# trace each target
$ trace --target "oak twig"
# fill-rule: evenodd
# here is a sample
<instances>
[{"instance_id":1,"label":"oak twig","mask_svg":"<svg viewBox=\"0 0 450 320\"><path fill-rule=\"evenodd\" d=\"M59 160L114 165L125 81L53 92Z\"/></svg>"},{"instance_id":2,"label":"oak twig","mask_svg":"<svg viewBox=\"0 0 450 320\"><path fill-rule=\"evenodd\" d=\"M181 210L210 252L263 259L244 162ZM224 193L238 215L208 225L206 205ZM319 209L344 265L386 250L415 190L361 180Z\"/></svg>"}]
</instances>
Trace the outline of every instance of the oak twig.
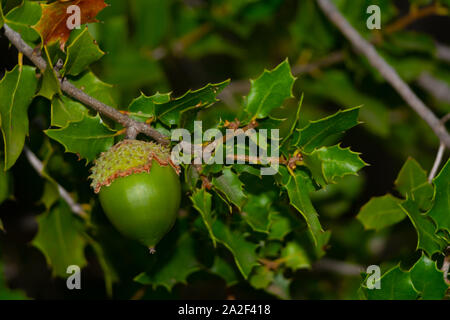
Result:
<instances>
[{"instance_id":1,"label":"oak twig","mask_svg":"<svg viewBox=\"0 0 450 320\"><path fill-rule=\"evenodd\" d=\"M145 123L136 121L123 114L119 111L95 99L76 87L65 78L61 78L58 73L56 74L60 81L61 90L71 97L77 100L120 124L126 128L132 128L133 132L142 133L152 138L161 144L168 145L169 141L166 136L165 136ZM30 61L42 71L44 71L47 67L47 62L42 58L38 52L32 48L22 39L21 35L12 29L6 24L3 25L5 35L9 40L17 49L20 52L30 59Z\"/></svg>"},{"instance_id":2,"label":"oak twig","mask_svg":"<svg viewBox=\"0 0 450 320\"><path fill-rule=\"evenodd\" d=\"M345 18L329 0L317 0L318 5L329 19L344 35L351 43L357 52L363 54L368 60L372 67L379 71L384 78L422 119L424 119L442 143L448 148L450 148L450 135L439 119L420 99L400 77L396 71L379 55L374 46L363 38L350 24Z\"/></svg>"},{"instance_id":3,"label":"oak twig","mask_svg":"<svg viewBox=\"0 0 450 320\"><path fill-rule=\"evenodd\" d=\"M61 185L57 184L57 188L60 195L66 202L69 206L71 208L72 212L81 217L85 218L86 214L83 209L81 205L75 202L68 192ZM36 172L41 176L43 175L44 165L29 148L25 146L24 149L25 154L29 162Z\"/></svg>"}]
</instances>

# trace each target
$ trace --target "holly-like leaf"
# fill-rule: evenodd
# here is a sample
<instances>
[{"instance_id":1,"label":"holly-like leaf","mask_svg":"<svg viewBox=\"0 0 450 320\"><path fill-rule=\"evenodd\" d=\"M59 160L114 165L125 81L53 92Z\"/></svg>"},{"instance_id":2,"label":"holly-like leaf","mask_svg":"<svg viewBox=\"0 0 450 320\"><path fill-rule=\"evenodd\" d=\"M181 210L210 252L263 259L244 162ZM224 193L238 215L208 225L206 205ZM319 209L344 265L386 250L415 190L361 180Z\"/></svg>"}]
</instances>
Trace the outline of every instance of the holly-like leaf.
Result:
<instances>
[{"instance_id":1,"label":"holly-like leaf","mask_svg":"<svg viewBox=\"0 0 450 320\"><path fill-rule=\"evenodd\" d=\"M342 133L358 125L358 116L360 107L357 107L341 111L329 117L315 121L311 121L305 128L298 130L294 133L293 144L298 147L302 148L304 152L308 153L319 147L323 146L327 139Z\"/></svg>"},{"instance_id":2,"label":"holly-like leaf","mask_svg":"<svg viewBox=\"0 0 450 320\"><path fill-rule=\"evenodd\" d=\"M272 294L281 299L290 299L290 287L292 280L293 279L288 279L283 275L284 274L280 271L275 274L275 275L272 282L266 289L266 291Z\"/></svg>"},{"instance_id":3,"label":"holly-like leaf","mask_svg":"<svg viewBox=\"0 0 450 320\"><path fill-rule=\"evenodd\" d=\"M421 258L414 264L410 271L411 279L416 290L418 290L422 299L427 300L439 300L443 299L449 286L445 282L443 272L438 269L436 265L436 262L430 259L425 255L423 254Z\"/></svg>"},{"instance_id":4,"label":"holly-like leaf","mask_svg":"<svg viewBox=\"0 0 450 320\"><path fill-rule=\"evenodd\" d=\"M352 151L348 148L344 149L337 145L338 146L327 147L323 147L314 151L310 154L304 154L303 157L305 163L312 173L314 178L319 185L324 186L331 183L335 183L337 178L343 177L347 175L357 175L357 172L367 164L360 158L359 154Z\"/></svg>"},{"instance_id":5,"label":"holly-like leaf","mask_svg":"<svg viewBox=\"0 0 450 320\"><path fill-rule=\"evenodd\" d=\"M428 214L435 222L438 229L443 230L450 232L450 166L450 161L449 159L438 175L433 181L435 186L434 201L433 206Z\"/></svg>"},{"instance_id":6,"label":"holly-like leaf","mask_svg":"<svg viewBox=\"0 0 450 320\"><path fill-rule=\"evenodd\" d=\"M43 51L46 62L47 62L47 66L42 75L42 79L40 88L38 94L39 95L51 100L55 94L61 94L60 83L54 71L54 67L51 60L48 48L46 46Z\"/></svg>"},{"instance_id":7,"label":"holly-like leaf","mask_svg":"<svg viewBox=\"0 0 450 320\"><path fill-rule=\"evenodd\" d=\"M296 78L292 75L289 62L286 60L271 71L265 70L259 78L255 80L251 80L251 89L247 97L244 110L246 111L250 119L262 119L268 116L273 109L280 107L287 98L293 97L292 90Z\"/></svg>"},{"instance_id":8,"label":"holly-like leaf","mask_svg":"<svg viewBox=\"0 0 450 320\"><path fill-rule=\"evenodd\" d=\"M57 95L52 99L51 110L51 125L58 127L65 127L70 122L77 122L82 120L84 116L88 114L88 109L78 102L64 95Z\"/></svg>"},{"instance_id":9,"label":"holly-like leaf","mask_svg":"<svg viewBox=\"0 0 450 320\"><path fill-rule=\"evenodd\" d=\"M106 126L98 115L95 117L85 116L80 122L70 122L66 127L59 129L51 129L44 131L48 136L62 144L65 148L67 152L75 153L81 158L86 159L88 163L96 159L97 155L113 146L115 137L117 133Z\"/></svg>"},{"instance_id":10,"label":"holly-like leaf","mask_svg":"<svg viewBox=\"0 0 450 320\"><path fill-rule=\"evenodd\" d=\"M4 163L2 159L0 159L0 205L5 201L11 196L11 177L9 172L8 171L4 171Z\"/></svg>"},{"instance_id":11,"label":"holly-like leaf","mask_svg":"<svg viewBox=\"0 0 450 320\"><path fill-rule=\"evenodd\" d=\"M154 289L161 285L171 291L174 286L179 283L183 283L186 284L188 276L197 271L200 270L201 266L195 256L195 242L187 230L179 239L174 249L164 255L149 272L145 272L138 275L135 279L136 282L146 285L152 285Z\"/></svg>"},{"instance_id":12,"label":"holly-like leaf","mask_svg":"<svg viewBox=\"0 0 450 320\"><path fill-rule=\"evenodd\" d=\"M292 241L287 243L286 247L284 247L281 253L281 258L286 267L290 268L294 271L301 269L307 269L311 268L311 262L309 258L305 249L301 247L298 243Z\"/></svg>"},{"instance_id":13,"label":"holly-like leaf","mask_svg":"<svg viewBox=\"0 0 450 320\"><path fill-rule=\"evenodd\" d=\"M435 234L436 227L431 218L421 212L417 204L412 199L408 199L400 205L403 210L407 214L416 230L418 236L418 240L417 249L422 249L430 256L437 252L442 252L445 246L445 241Z\"/></svg>"},{"instance_id":14,"label":"holly-like leaf","mask_svg":"<svg viewBox=\"0 0 450 320\"><path fill-rule=\"evenodd\" d=\"M38 23L34 27L40 34L44 45L50 44L59 41L61 50L64 51L64 48L72 30L68 28L68 21L73 21L74 15L77 14L68 10L69 6L77 6L80 11L80 26L87 23L97 22L96 18L97 14L107 6L104 0L75 0L71 1L58 1L48 4L41 4L42 10L42 16Z\"/></svg>"},{"instance_id":15,"label":"holly-like leaf","mask_svg":"<svg viewBox=\"0 0 450 320\"><path fill-rule=\"evenodd\" d=\"M34 42L39 39L39 35L31 26L38 22L41 17L42 11L38 3L30 1L23 1L21 5L16 7L9 11L5 17L5 23L20 34L23 40L29 44L29 45L34 46Z\"/></svg>"},{"instance_id":16,"label":"holly-like leaf","mask_svg":"<svg viewBox=\"0 0 450 320\"><path fill-rule=\"evenodd\" d=\"M374 288L372 289L364 288L365 291L369 300L414 300L418 297L418 293L415 289L412 282L409 272L402 271L398 265L388 271L380 278L380 282L381 288L379 289Z\"/></svg>"},{"instance_id":17,"label":"holly-like leaf","mask_svg":"<svg viewBox=\"0 0 450 320\"><path fill-rule=\"evenodd\" d=\"M395 182L396 187L399 192L404 196L410 198L418 204L420 208L428 209L432 199L433 195L433 189L432 185L428 182L426 172L422 168L415 159L409 158L401 169Z\"/></svg>"},{"instance_id":18,"label":"holly-like leaf","mask_svg":"<svg viewBox=\"0 0 450 320\"><path fill-rule=\"evenodd\" d=\"M87 242L85 235L83 233L81 224L78 219L74 216L67 204L61 200L58 205L54 207L51 211L44 214L37 219L39 230L35 238L32 243L45 255L48 265L52 266L53 275L61 277L67 277L67 266L76 265L81 268L87 264L84 254L84 249Z\"/></svg>"},{"instance_id":19,"label":"holly-like leaf","mask_svg":"<svg viewBox=\"0 0 450 320\"><path fill-rule=\"evenodd\" d=\"M268 287L272 282L274 278L274 272L269 269L263 266L259 266L255 268L249 280L250 284L256 289L264 289Z\"/></svg>"},{"instance_id":20,"label":"holly-like leaf","mask_svg":"<svg viewBox=\"0 0 450 320\"><path fill-rule=\"evenodd\" d=\"M113 86L102 81L96 77L93 73L88 71L80 74L75 77L71 77L71 81L75 86L83 91L88 95L95 98L101 102L113 107L118 106L114 98L114 90Z\"/></svg>"},{"instance_id":21,"label":"holly-like leaf","mask_svg":"<svg viewBox=\"0 0 450 320\"><path fill-rule=\"evenodd\" d=\"M203 88L195 91L190 91L178 98L171 98L170 102L162 103L155 103L154 107L155 109L155 113L159 120L168 126L180 125L181 115L188 110L194 109L198 110L208 108L217 101L216 96L229 84L229 80L220 83L216 84L209 84Z\"/></svg>"},{"instance_id":22,"label":"holly-like leaf","mask_svg":"<svg viewBox=\"0 0 450 320\"><path fill-rule=\"evenodd\" d=\"M13 166L20 155L24 146L25 138L28 133L28 116L27 111L36 91L38 83L35 72L35 68L28 66L16 66L11 72L7 72L0 83L0 111L1 129L3 134L5 153L5 171Z\"/></svg>"},{"instance_id":23,"label":"holly-like leaf","mask_svg":"<svg viewBox=\"0 0 450 320\"><path fill-rule=\"evenodd\" d=\"M213 178L212 183L215 189L222 193L228 201L232 203L241 211L243 206L246 202L247 198L243 190L243 183L239 179L238 175L233 172L230 168L226 168L222 171L222 175L217 178Z\"/></svg>"},{"instance_id":24,"label":"holly-like leaf","mask_svg":"<svg viewBox=\"0 0 450 320\"><path fill-rule=\"evenodd\" d=\"M200 213L204 223L206 227L213 242L214 247L216 247L216 239L214 236L212 229L213 220L212 213L212 195L204 189L197 189L190 198L191 198L194 208Z\"/></svg>"},{"instance_id":25,"label":"holly-like leaf","mask_svg":"<svg viewBox=\"0 0 450 320\"><path fill-rule=\"evenodd\" d=\"M132 101L128 108L129 116L135 120L144 122L151 118L156 117L155 108L155 103L161 104L170 102L170 94L163 94L157 93L152 96L146 96L143 94L137 98Z\"/></svg>"},{"instance_id":26,"label":"holly-like leaf","mask_svg":"<svg viewBox=\"0 0 450 320\"><path fill-rule=\"evenodd\" d=\"M278 240L282 241L293 229L293 221L289 217L282 215L279 213L272 213L270 216L270 228L268 240Z\"/></svg>"},{"instance_id":27,"label":"holly-like leaf","mask_svg":"<svg viewBox=\"0 0 450 320\"><path fill-rule=\"evenodd\" d=\"M318 218L318 215L311 201L309 194L310 192L314 191L312 180L306 172L299 170L296 171L294 176L290 175L288 171L282 168L281 172L283 180L283 187L287 190L291 205L303 216L307 224L315 246L319 246L321 241L320 240L324 232Z\"/></svg>"},{"instance_id":28,"label":"holly-like leaf","mask_svg":"<svg viewBox=\"0 0 450 320\"><path fill-rule=\"evenodd\" d=\"M210 272L219 276L223 278L225 281L228 287L233 285L237 283L240 279L240 275L236 268L231 265L225 260L219 256L215 255L214 262L211 268L210 267Z\"/></svg>"},{"instance_id":29,"label":"holly-like leaf","mask_svg":"<svg viewBox=\"0 0 450 320\"><path fill-rule=\"evenodd\" d=\"M269 232L271 210L270 207L272 202L273 196L272 194L264 193L263 194L255 195L250 196L248 202L244 207L241 214L244 219L250 226L254 230L258 232L267 233Z\"/></svg>"},{"instance_id":30,"label":"holly-like leaf","mask_svg":"<svg viewBox=\"0 0 450 320\"><path fill-rule=\"evenodd\" d=\"M63 68L64 74L68 75L72 75L76 76L85 70L89 65L98 60L104 55L104 52L100 50L96 42L90 34L88 28L86 27L80 32L79 32L71 42L67 48L67 55L65 63Z\"/></svg>"},{"instance_id":31,"label":"holly-like leaf","mask_svg":"<svg viewBox=\"0 0 450 320\"><path fill-rule=\"evenodd\" d=\"M367 230L373 229L378 231L382 229L393 225L403 220L406 216L405 212L400 207L401 200L389 194L381 197L376 197L372 198L369 202L362 207L358 215L357 214L357 219L361 221L361 222Z\"/></svg>"},{"instance_id":32,"label":"holly-like leaf","mask_svg":"<svg viewBox=\"0 0 450 320\"><path fill-rule=\"evenodd\" d=\"M233 255L237 266L240 271L246 280L254 266L258 265L256 251L257 245L253 243L246 240L242 232L238 231L233 231L220 220L216 220L213 226L213 232L218 242L224 245Z\"/></svg>"}]
</instances>

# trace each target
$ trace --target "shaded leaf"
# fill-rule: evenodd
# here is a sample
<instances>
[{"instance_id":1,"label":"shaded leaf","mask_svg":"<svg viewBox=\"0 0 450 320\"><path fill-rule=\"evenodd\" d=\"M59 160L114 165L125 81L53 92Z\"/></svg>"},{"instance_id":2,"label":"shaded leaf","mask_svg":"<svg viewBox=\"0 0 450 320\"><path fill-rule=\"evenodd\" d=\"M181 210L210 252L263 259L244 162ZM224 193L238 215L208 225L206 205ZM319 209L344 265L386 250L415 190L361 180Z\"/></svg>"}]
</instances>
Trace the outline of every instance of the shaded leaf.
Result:
<instances>
[{"instance_id":1,"label":"shaded leaf","mask_svg":"<svg viewBox=\"0 0 450 320\"><path fill-rule=\"evenodd\" d=\"M0 84L0 111L1 129L3 134L5 155L5 171L13 166L20 155L23 148L26 135L28 135L28 123L29 125L27 110L35 94L38 82L35 73L35 68L28 66L17 66L11 71L6 73Z\"/></svg>"},{"instance_id":2,"label":"shaded leaf","mask_svg":"<svg viewBox=\"0 0 450 320\"><path fill-rule=\"evenodd\" d=\"M182 114L188 110L195 109L199 110L209 107L217 101L216 96L229 84L229 80L216 84L209 84L203 88L195 91L190 91L178 98L173 98L168 102L155 104L155 113L159 120L168 126L179 125Z\"/></svg>"},{"instance_id":3,"label":"shaded leaf","mask_svg":"<svg viewBox=\"0 0 450 320\"><path fill-rule=\"evenodd\" d=\"M213 242L214 248L216 245L216 240L213 233L212 228L213 221L212 214L212 195L204 189L197 189L190 198L191 198L194 207L201 215L204 223L206 227Z\"/></svg>"},{"instance_id":4,"label":"shaded leaf","mask_svg":"<svg viewBox=\"0 0 450 320\"><path fill-rule=\"evenodd\" d=\"M225 168L222 172L221 176L217 178L213 178L212 183L215 189L216 189L225 195L226 199L235 205L241 211L244 204L247 198L243 191L243 183L239 179L238 175L232 172L231 168Z\"/></svg>"},{"instance_id":5,"label":"shaded leaf","mask_svg":"<svg viewBox=\"0 0 450 320\"><path fill-rule=\"evenodd\" d=\"M213 264L209 271L223 278L228 286L231 286L237 283L240 279L240 275L237 271L237 269L232 267L229 263L219 256L215 256Z\"/></svg>"},{"instance_id":6,"label":"shaded leaf","mask_svg":"<svg viewBox=\"0 0 450 320\"><path fill-rule=\"evenodd\" d=\"M32 243L45 255L47 262L53 269L53 275L61 277L68 277L66 271L68 266L76 265L81 268L85 266L87 262L84 256L84 249L87 241L83 233L81 225L78 219L74 216L66 203L62 200L52 210L42 215L37 219L39 227L38 233Z\"/></svg>"},{"instance_id":7,"label":"shaded leaf","mask_svg":"<svg viewBox=\"0 0 450 320\"><path fill-rule=\"evenodd\" d=\"M100 59L104 54L104 52L100 50L96 42L90 34L88 29L86 26L75 38L70 44L67 48L67 55L65 63L63 67L64 74L76 76L82 72L92 63Z\"/></svg>"},{"instance_id":8,"label":"shaded leaf","mask_svg":"<svg viewBox=\"0 0 450 320\"><path fill-rule=\"evenodd\" d=\"M156 116L155 109L155 104L158 103L160 104L170 102L170 94L163 94L157 93L152 96L148 96L148 97L143 94L137 98L132 101L128 108L129 116L135 120L144 122L149 119Z\"/></svg>"},{"instance_id":9,"label":"shaded leaf","mask_svg":"<svg viewBox=\"0 0 450 320\"><path fill-rule=\"evenodd\" d=\"M427 209L431 203L431 200L433 196L433 189L432 185L428 183L427 174L417 162L415 159L409 158L401 169L395 182L397 190L404 196L412 199L418 204L420 208L424 208Z\"/></svg>"},{"instance_id":10,"label":"shaded leaf","mask_svg":"<svg viewBox=\"0 0 450 320\"><path fill-rule=\"evenodd\" d=\"M381 197L374 197L367 203L363 206L357 216L357 218L364 225L365 229L373 229L377 231L382 229L393 225L403 220L406 216L405 212L400 207L401 200L389 194Z\"/></svg>"},{"instance_id":11,"label":"shaded leaf","mask_svg":"<svg viewBox=\"0 0 450 320\"><path fill-rule=\"evenodd\" d=\"M51 129L44 131L48 136L62 144L65 148L67 152L75 153L80 157L86 159L88 163L96 159L97 155L113 146L115 137L117 133L109 128L104 124L99 116L94 117L86 116L79 122L70 122L66 127L59 129Z\"/></svg>"},{"instance_id":12,"label":"shaded leaf","mask_svg":"<svg viewBox=\"0 0 450 320\"><path fill-rule=\"evenodd\" d=\"M445 241L439 237L435 233L436 227L430 217L426 215L421 213L419 208L417 204L410 199L408 199L400 205L403 210L407 214L416 230L418 236L418 240L417 249L422 249L430 256L437 252L441 252L445 245Z\"/></svg>"},{"instance_id":13,"label":"shaded leaf","mask_svg":"<svg viewBox=\"0 0 450 320\"><path fill-rule=\"evenodd\" d=\"M342 133L358 125L358 116L360 107L357 107L341 111L329 117L315 121L311 121L305 128L298 130L294 136L294 145L303 149L303 151L308 153L319 147L323 146L324 142L331 137Z\"/></svg>"},{"instance_id":14,"label":"shaded leaf","mask_svg":"<svg viewBox=\"0 0 450 320\"><path fill-rule=\"evenodd\" d=\"M88 95L95 98L101 102L113 107L118 106L114 98L114 90L113 86L104 82L99 80L92 72L88 71L83 73L82 73L75 77L71 77L71 81L75 86L83 91Z\"/></svg>"},{"instance_id":15,"label":"shaded leaf","mask_svg":"<svg viewBox=\"0 0 450 320\"><path fill-rule=\"evenodd\" d=\"M280 107L287 98L293 97L292 90L295 79L291 72L289 62L286 60L271 71L265 70L259 78L255 80L251 80L251 89L247 97L244 109L251 119L261 119L267 117L273 109Z\"/></svg>"},{"instance_id":16,"label":"shaded leaf","mask_svg":"<svg viewBox=\"0 0 450 320\"><path fill-rule=\"evenodd\" d=\"M77 122L82 120L84 116L88 114L88 109L82 104L64 95L59 95L52 98L51 111L51 125L58 127L63 127L67 126L69 122Z\"/></svg>"},{"instance_id":17,"label":"shaded leaf","mask_svg":"<svg viewBox=\"0 0 450 320\"><path fill-rule=\"evenodd\" d=\"M51 100L55 94L61 94L60 83L54 71L54 67L51 60L48 49L47 47L44 47L44 57L47 63L47 66L42 75L42 79L40 88L38 94L39 95Z\"/></svg>"},{"instance_id":18,"label":"shaded leaf","mask_svg":"<svg viewBox=\"0 0 450 320\"><path fill-rule=\"evenodd\" d=\"M21 35L22 39L30 45L34 47L34 43L39 39L39 35L31 26L38 22L41 17L42 12L40 7L38 3L30 1L23 1L21 5L10 10L5 17L5 23Z\"/></svg>"},{"instance_id":19,"label":"shaded leaf","mask_svg":"<svg viewBox=\"0 0 450 320\"><path fill-rule=\"evenodd\" d=\"M331 183L335 183L337 178L343 177L347 175L356 175L359 170L366 166L365 162L360 158L359 154L352 151L348 148L343 149L339 146L333 146L331 147L323 147L314 151L310 154L303 154L304 162L311 171L315 180L319 185L324 186Z\"/></svg>"},{"instance_id":20,"label":"shaded leaf","mask_svg":"<svg viewBox=\"0 0 450 320\"><path fill-rule=\"evenodd\" d=\"M450 233L450 166L450 161L449 159L438 175L433 181L435 186L434 201L433 206L428 214L435 222L438 229L445 230Z\"/></svg>"},{"instance_id":21,"label":"shaded leaf","mask_svg":"<svg viewBox=\"0 0 450 320\"><path fill-rule=\"evenodd\" d=\"M172 252L167 253L166 259L160 259L150 271L139 274L134 280L145 285L151 285L154 289L161 285L171 291L174 286L178 283L182 283L186 284L188 276L196 271L200 270L201 266L195 256L195 241L187 231L182 234Z\"/></svg>"},{"instance_id":22,"label":"shaded leaf","mask_svg":"<svg viewBox=\"0 0 450 320\"><path fill-rule=\"evenodd\" d=\"M257 195L251 195L247 203L244 207L241 214L245 221L250 225L252 229L258 232L268 233L269 231L270 220L269 219L271 213L271 209L270 207L272 202L273 196L272 194L264 193Z\"/></svg>"},{"instance_id":23,"label":"shaded leaf","mask_svg":"<svg viewBox=\"0 0 450 320\"><path fill-rule=\"evenodd\" d=\"M423 254L421 258L414 264L410 271L412 281L414 286L420 293L422 299L427 300L439 300L443 299L447 291L448 287L444 280L444 275L442 271L438 270L435 262Z\"/></svg>"},{"instance_id":24,"label":"shaded leaf","mask_svg":"<svg viewBox=\"0 0 450 320\"><path fill-rule=\"evenodd\" d=\"M233 231L220 220L216 220L213 226L213 232L217 240L227 248L233 255L237 266L246 280L254 266L258 265L256 251L257 245L246 240L242 233L239 231Z\"/></svg>"},{"instance_id":25,"label":"shaded leaf","mask_svg":"<svg viewBox=\"0 0 450 320\"><path fill-rule=\"evenodd\" d=\"M268 287L272 282L274 278L274 272L263 266L259 266L255 268L254 269L251 276L250 277L249 281L252 286L257 289L263 289Z\"/></svg>"},{"instance_id":26,"label":"shaded leaf","mask_svg":"<svg viewBox=\"0 0 450 320\"><path fill-rule=\"evenodd\" d=\"M281 259L286 266L294 271L301 269L307 269L311 268L311 262L309 258L305 249L301 247L298 243L292 241L287 243L286 247L284 247L281 253Z\"/></svg>"},{"instance_id":27,"label":"shaded leaf","mask_svg":"<svg viewBox=\"0 0 450 320\"><path fill-rule=\"evenodd\" d=\"M369 300L414 300L418 297L418 293L415 289L412 282L409 272L405 272L401 270L399 266L394 267L381 276L380 281L381 289L371 289L365 288L366 293Z\"/></svg>"}]
</instances>

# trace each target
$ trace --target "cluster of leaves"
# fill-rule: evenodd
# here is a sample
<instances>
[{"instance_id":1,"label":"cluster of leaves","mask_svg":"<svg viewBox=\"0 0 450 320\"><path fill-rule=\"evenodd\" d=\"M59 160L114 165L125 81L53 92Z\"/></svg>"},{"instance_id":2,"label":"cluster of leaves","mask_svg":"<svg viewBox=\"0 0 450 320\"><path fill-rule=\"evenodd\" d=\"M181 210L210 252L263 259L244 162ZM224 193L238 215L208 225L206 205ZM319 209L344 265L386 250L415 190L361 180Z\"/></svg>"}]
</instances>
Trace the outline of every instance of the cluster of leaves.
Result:
<instances>
[{"instance_id":1,"label":"cluster of leaves","mask_svg":"<svg viewBox=\"0 0 450 320\"><path fill-rule=\"evenodd\" d=\"M162 66L154 56L163 44L170 49L169 56L184 54L192 59L225 51L238 60L245 56L241 47L222 38L224 33L231 32L251 45L252 34L271 20L284 1L208 1L208 10L175 10L172 1L130 0L136 33L130 37L124 1L108 1L113 5L101 13L104 23L69 32L55 22L64 20L64 10L71 2L56 2L46 5L31 1L1 1L0 21L19 32L25 41L34 47L40 47L49 67L41 73L33 67L20 64L6 74L0 84L0 115L4 146L4 170L11 170L21 154L29 128L28 108L40 102L51 112L39 145L34 148L44 163L42 202L45 211L37 219L39 230L32 243L43 253L55 276L65 277L68 265L87 266L86 251L92 250L102 269L108 294L113 296L113 284L127 286L124 294L133 289L131 282L158 290L163 287L170 291L178 284L185 284L190 276L198 272L218 275L230 287L242 282L280 298L289 299L296 274L312 269L314 263L325 255L330 246L331 231L324 227L323 219L340 215L347 210L349 201L358 195L358 183L351 179L366 165L359 154L341 146L343 133L358 125L359 115L365 123L366 130L380 139L390 136L405 143L404 153L411 151L416 137L431 136L427 129L407 132L411 124L403 123L393 126L389 119L393 112L382 98L356 87L347 71L332 69L310 78L295 79L287 60L251 81L250 91L236 112L224 111L216 97L229 86L229 81L211 84L176 97L172 93L145 95L132 99L136 87L152 84L159 89L168 89ZM295 169L282 165L275 176L261 176L260 165L241 164L221 165L203 165L199 171L190 165L184 166L182 174L184 197L181 216L174 229L159 245L157 255L149 257L144 247L120 237L106 220L87 181L88 167L83 167L81 176L70 189L88 213L86 218L78 218L59 195L55 177L65 166L61 148L89 164L102 152L121 139L122 128L62 93L52 68L60 58L65 62L59 73L86 93L104 103L120 109L135 120L149 122L162 133L169 135L172 128L185 128L193 133L195 120L203 120L203 130L217 128L225 132L228 119L243 127L256 122L258 129L280 129L280 153L285 160L301 154ZM366 229L382 230L392 228L407 216L417 232L417 249L425 252L409 271L402 271L398 266L385 273L381 280L381 290L368 290L363 282L361 293L365 298L443 298L447 287L435 261L449 243L449 163L430 185L427 181L426 174L417 162L409 159L396 180L397 194L374 198L360 210L358 219ZM430 73L439 74L439 65L429 63L435 47L427 37L414 37L407 31L386 35L379 49L407 81L414 81L428 64ZM312 0L298 3L295 22L289 27L297 48L309 48L295 54L299 61L308 61L308 55L325 56L338 45L336 34L319 13ZM351 23L360 25L365 9L365 2L339 1L339 6ZM365 67L367 62L348 58L347 67L366 83L380 80L377 72ZM258 52L250 52L251 60L240 65L244 74L260 72L261 64L269 65ZM81 20L85 23L94 21L96 13L105 6L103 1L77 0L78 5L93 9ZM332 114L319 111L311 105L324 101L352 107ZM9 173L0 169L0 204L11 194ZM389 1L378 1L382 7L384 22L396 15ZM105 79L119 86L115 88L99 79L89 66L93 65L103 71ZM49 25L58 25L64 32L49 33ZM320 204L325 198L332 210ZM304 90L307 97L293 95ZM96 36L104 52L100 49L92 34ZM448 106L439 104L440 110L448 110ZM337 229L336 238L344 239ZM317 210L313 203L318 202L321 210ZM401 58L407 52L410 59Z\"/></svg>"}]
</instances>

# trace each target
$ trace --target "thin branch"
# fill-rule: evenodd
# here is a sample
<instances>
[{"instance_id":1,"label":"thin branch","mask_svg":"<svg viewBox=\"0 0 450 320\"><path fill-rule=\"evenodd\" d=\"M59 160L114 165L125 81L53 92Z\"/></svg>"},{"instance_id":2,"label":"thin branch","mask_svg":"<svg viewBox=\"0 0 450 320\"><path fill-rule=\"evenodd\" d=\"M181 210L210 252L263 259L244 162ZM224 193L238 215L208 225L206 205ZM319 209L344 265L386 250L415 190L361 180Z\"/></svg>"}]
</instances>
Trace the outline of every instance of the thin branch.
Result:
<instances>
[{"instance_id":1,"label":"thin branch","mask_svg":"<svg viewBox=\"0 0 450 320\"><path fill-rule=\"evenodd\" d=\"M165 136L145 123L136 121L123 114L119 111L95 99L76 87L65 78L60 78L58 73L57 75L60 80L60 84L61 90L71 97L79 101L111 119L119 123L123 126L127 128L133 127L138 133L144 133L161 144L167 145L169 141ZM4 24L5 35L14 46L27 57L43 72L47 67L46 61L41 57L39 53L23 41L20 34L11 29L8 25Z\"/></svg>"},{"instance_id":2,"label":"thin branch","mask_svg":"<svg viewBox=\"0 0 450 320\"><path fill-rule=\"evenodd\" d=\"M421 8L411 10L407 15L400 18L391 24L386 27L384 31L385 34L390 34L400 30L404 29L411 24L418 20L428 16L440 14L447 9L442 7L438 2L429 6Z\"/></svg>"},{"instance_id":3,"label":"thin branch","mask_svg":"<svg viewBox=\"0 0 450 320\"><path fill-rule=\"evenodd\" d=\"M57 188L60 195L66 202L74 213L84 218L86 217L86 214L82 208L81 204L76 203L70 195L61 185L57 184ZM25 146L24 149L25 154L28 160L31 165L40 176L43 176L44 165L29 148Z\"/></svg>"},{"instance_id":4,"label":"thin branch","mask_svg":"<svg viewBox=\"0 0 450 320\"><path fill-rule=\"evenodd\" d=\"M435 161L429 175L428 180L431 183L438 171L442 162L445 150L445 145L441 143L437 153ZM444 126L446 122L450 120L450 113L449 113L441 119L441 122Z\"/></svg>"},{"instance_id":5,"label":"thin branch","mask_svg":"<svg viewBox=\"0 0 450 320\"><path fill-rule=\"evenodd\" d=\"M338 28L352 44L356 51L364 55L372 66L388 81L399 94L421 118L423 118L435 133L441 142L450 148L450 136L445 127L436 116L417 96L406 83L402 80L398 74L378 53L372 44L365 40L350 24L345 18L329 0L317 0L317 2L324 13Z\"/></svg>"},{"instance_id":6,"label":"thin branch","mask_svg":"<svg viewBox=\"0 0 450 320\"><path fill-rule=\"evenodd\" d=\"M417 84L423 89L429 93L437 100L445 102L450 103L450 86L445 82L434 77L427 72L423 72L417 80Z\"/></svg>"},{"instance_id":7,"label":"thin branch","mask_svg":"<svg viewBox=\"0 0 450 320\"><path fill-rule=\"evenodd\" d=\"M428 180L431 183L436 175L438 171L443 158L444 153L445 149L445 145L443 144L441 144L438 150L435 161L429 175Z\"/></svg>"}]
</instances>

